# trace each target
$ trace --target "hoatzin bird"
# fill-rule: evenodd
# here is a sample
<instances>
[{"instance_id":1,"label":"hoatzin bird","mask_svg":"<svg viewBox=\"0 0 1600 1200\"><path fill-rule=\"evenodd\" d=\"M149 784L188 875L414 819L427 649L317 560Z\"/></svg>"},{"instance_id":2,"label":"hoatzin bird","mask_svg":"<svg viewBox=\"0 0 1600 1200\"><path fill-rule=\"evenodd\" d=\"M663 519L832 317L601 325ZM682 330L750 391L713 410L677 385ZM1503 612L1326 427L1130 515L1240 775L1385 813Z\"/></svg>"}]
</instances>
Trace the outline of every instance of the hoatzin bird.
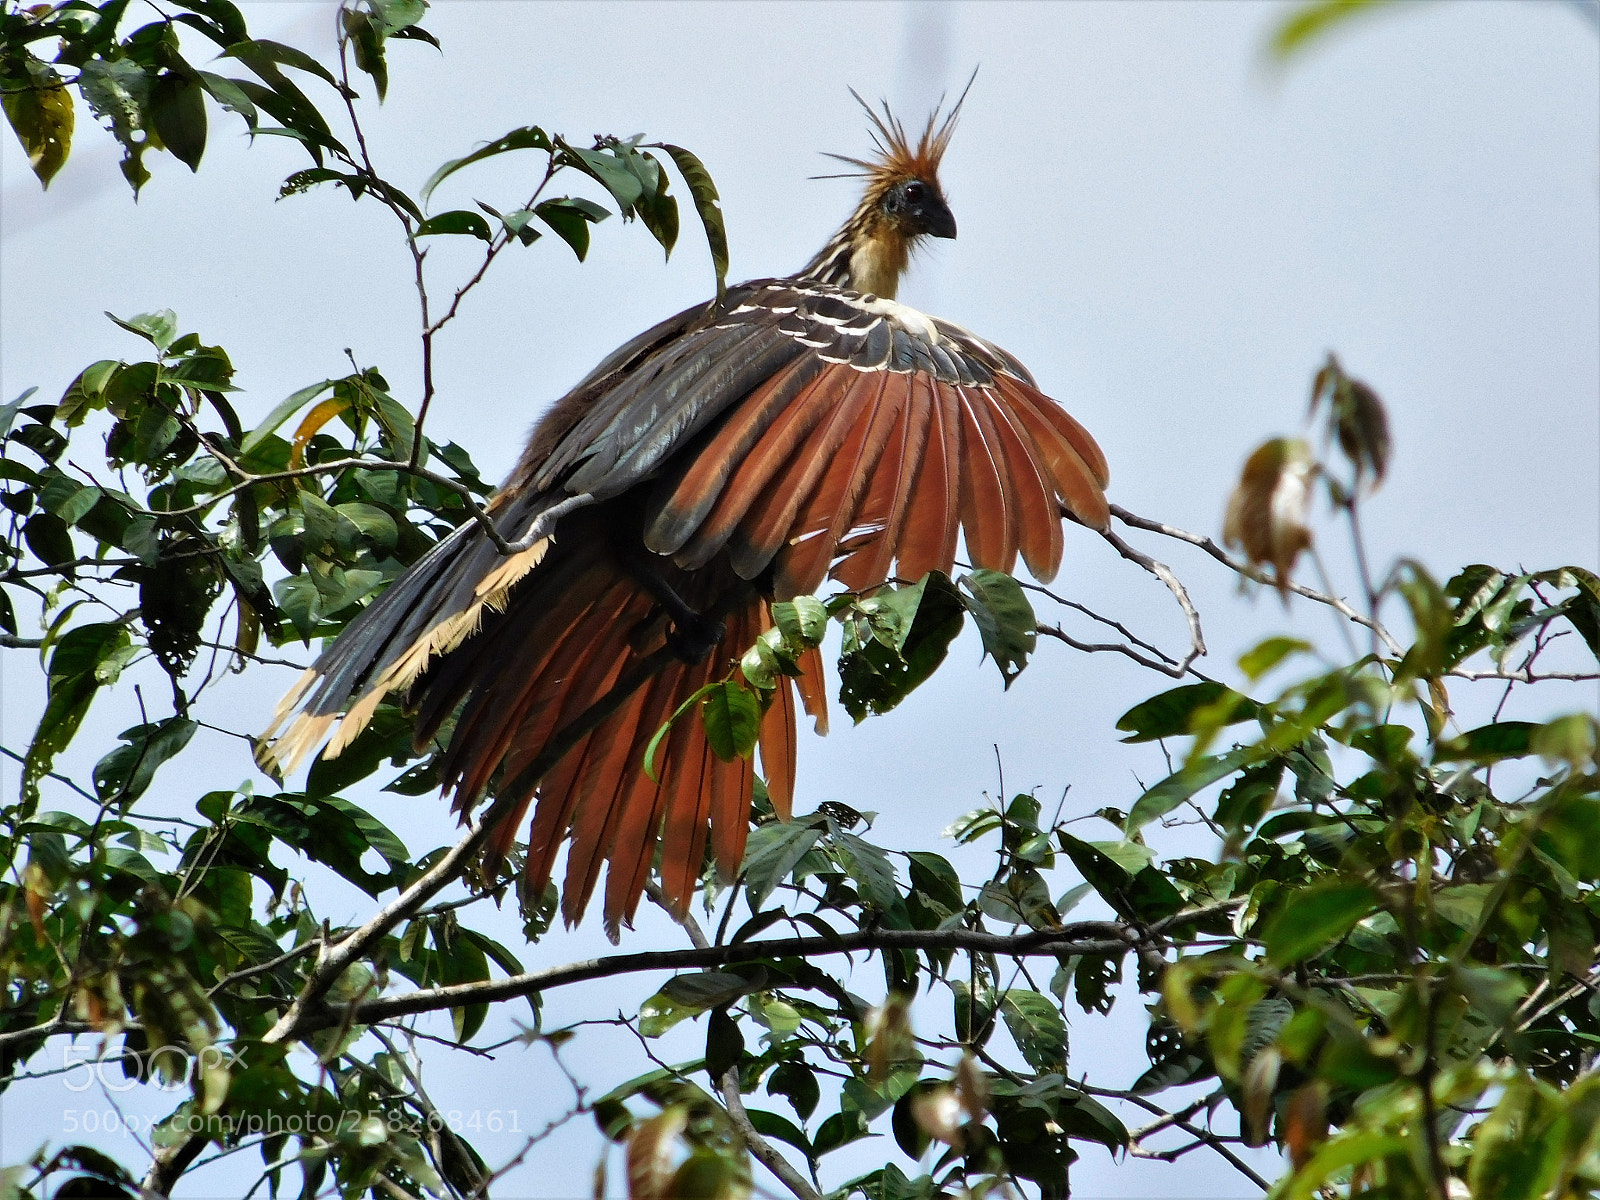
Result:
<instances>
[{"instance_id":1,"label":"hoatzin bird","mask_svg":"<svg viewBox=\"0 0 1600 1200\"><path fill-rule=\"evenodd\" d=\"M337 755L360 732L386 694L400 693L415 712L419 750L455 715L442 773L462 818L494 778L501 780L487 855L503 856L535 798L526 863L533 895L543 890L570 829L562 913L574 923L588 904L606 860L605 923L611 937L633 917L659 844L661 891L681 916L702 873L707 841L720 874L736 874L748 832L754 765L714 755L700 720L678 720L661 744L655 780L641 767L647 745L685 699L727 670L771 624L768 602L816 592L828 577L858 591L952 567L959 533L974 564L1010 572L1019 553L1035 578L1050 580L1063 557L1063 513L1096 530L1108 527L1106 459L1084 428L1043 393L1021 363L989 341L894 300L911 252L923 238L957 235L937 174L961 105L940 122L936 111L915 143L888 109L871 116L876 156L852 162L866 183L861 202L839 231L798 274L730 287L722 303L688 309L636 337L604 360L538 422L519 462L487 508L505 541L526 547L507 556L471 521L434 546L353 622L282 701L267 737L298 712L265 757L287 771L331 733L326 755ZM759 728L759 755L774 809L789 816L795 765L796 698L825 727L820 655L811 650L797 679L783 677ZM669 660L536 782L520 782L555 736L653 653Z\"/></svg>"}]
</instances>

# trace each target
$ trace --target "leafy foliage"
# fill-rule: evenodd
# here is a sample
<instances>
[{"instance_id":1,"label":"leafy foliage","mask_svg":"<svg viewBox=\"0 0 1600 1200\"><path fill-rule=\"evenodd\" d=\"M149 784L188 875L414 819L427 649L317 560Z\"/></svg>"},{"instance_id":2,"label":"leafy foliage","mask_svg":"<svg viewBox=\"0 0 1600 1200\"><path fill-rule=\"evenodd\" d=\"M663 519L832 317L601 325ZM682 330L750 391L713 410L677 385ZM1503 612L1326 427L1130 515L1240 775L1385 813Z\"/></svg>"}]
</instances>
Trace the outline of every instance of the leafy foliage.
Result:
<instances>
[{"instance_id":1,"label":"leafy foliage","mask_svg":"<svg viewBox=\"0 0 1600 1200\"><path fill-rule=\"evenodd\" d=\"M741 879L703 882L721 925L688 949L529 975L516 954L472 925L472 902L513 896L530 942L547 936L560 896L517 887L518 852L488 878L459 849L415 847L344 793L368 778L409 796L438 787L434 748L414 751L406 715L387 704L342 756L314 766L302 789L218 788L185 775L217 680L339 633L390 580L463 521L479 519L490 491L464 448L428 436L429 377L416 397L397 397L376 365L305 384L247 427L229 353L161 311L110 318L126 357L89 364L53 403L31 391L0 407L0 629L13 656L37 652L48 690L14 799L0 815L10 874L0 883L0 1087L20 1095L50 1040L87 1032L132 1072L185 1061L184 1099L155 1132L153 1164L123 1164L84 1144L47 1147L0 1178L17 1195L166 1194L206 1147L257 1150L274 1194L298 1171L303 1195L484 1195L495 1168L432 1107L400 1045L412 1014L448 1009L460 1045L479 1039L492 1003L528 1003L527 1041L559 1056L583 1031L542 1026L541 992L582 978L673 964L674 975L624 1021L645 1047L704 1022L704 1054L651 1069L596 1098L576 1079L572 1109L619 1146L631 1196L743 1196L782 1145L797 1196L922 1197L1014 1187L1062 1197L1085 1143L1121 1153L1177 1131L1194 1140L1161 1153L1278 1144L1290 1159L1273 1195L1567 1196L1600 1188L1595 951L1600 923L1600 728L1591 712L1452 728L1449 687L1538 683L1540 655L1563 633L1600 659L1600 577L1580 566L1532 572L1472 564L1441 584L1409 561L1364 584L1369 652L1332 663L1300 637L1272 637L1241 657L1239 688L1197 674L1127 710L1115 728L1170 755L1166 776L1098 812L1100 838L1027 794L996 797L945 831L989 867L965 876L947 856L878 845L871 813L834 802L782 822L760 792ZM581 260L612 210L672 252L680 230L668 163L696 206L721 292L729 259L715 184L701 160L680 146L603 136L580 146L530 123L442 165L414 197L381 175L313 96L360 120L356 82L385 97L395 42L430 42L422 0L365 0L341 10L337 69L296 48L254 38L228 0L195 0L130 31L122 2L9 8L0 23L4 110L44 185L69 157L77 95L117 136L135 192L149 179L144 154L168 152L198 170L214 108L298 141L312 162L280 194L333 184L400 223L418 271L425 343L458 311L430 315L419 238L462 237L483 243L483 266L552 232ZM936 671L969 616L1008 688L1038 648L1031 590L992 570L772 605L773 629L672 718L701 720L720 756L749 756L779 676L836 635L842 704L856 721L894 708ZM1328 359L1311 391L1346 474L1304 440L1272 442L1249 459L1232 523L1246 551L1288 594L1320 482L1349 529L1390 466L1389 431L1378 394ZM1072 1070L1070 1035L1135 996L1150 1008L1146 1068L1125 1088L1098 1085ZM538 163L517 206L426 207L477 162L529 150ZM94 703L140 712L82 779L56 772ZM388 918L334 927L313 862L385 908ZM864 1176L841 1179L836 1151L886 1132L901 1155ZM1166 854L1167 829L1191 813L1216 837L1210 854ZM190 35L207 38L247 75L225 76L190 65ZM150 662L172 694L158 708L127 679ZM604 199L544 193L560 174ZM439 887L466 874L466 894L430 905ZM1129 1103L1162 1115L1129 1129Z\"/></svg>"}]
</instances>

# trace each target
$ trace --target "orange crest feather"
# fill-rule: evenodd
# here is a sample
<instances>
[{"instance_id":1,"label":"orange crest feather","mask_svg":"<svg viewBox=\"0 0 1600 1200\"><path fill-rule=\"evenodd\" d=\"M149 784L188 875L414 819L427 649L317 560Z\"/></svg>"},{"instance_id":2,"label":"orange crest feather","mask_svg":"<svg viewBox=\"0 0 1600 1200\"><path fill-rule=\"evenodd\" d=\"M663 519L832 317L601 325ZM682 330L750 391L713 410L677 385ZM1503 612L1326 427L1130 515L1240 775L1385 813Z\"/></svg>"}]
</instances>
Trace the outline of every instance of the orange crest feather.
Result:
<instances>
[{"instance_id":1,"label":"orange crest feather","mask_svg":"<svg viewBox=\"0 0 1600 1200\"><path fill-rule=\"evenodd\" d=\"M847 177L866 177L869 195L908 177L936 183L940 163L954 133L962 107L976 75L975 69L956 102L941 119L944 97L930 115L918 139L913 143L902 122L894 114L886 101L880 101L881 113L852 88L851 94L867 114L872 125L870 132L876 154L871 160L831 153L826 156L856 167L861 171L847 173Z\"/></svg>"}]
</instances>

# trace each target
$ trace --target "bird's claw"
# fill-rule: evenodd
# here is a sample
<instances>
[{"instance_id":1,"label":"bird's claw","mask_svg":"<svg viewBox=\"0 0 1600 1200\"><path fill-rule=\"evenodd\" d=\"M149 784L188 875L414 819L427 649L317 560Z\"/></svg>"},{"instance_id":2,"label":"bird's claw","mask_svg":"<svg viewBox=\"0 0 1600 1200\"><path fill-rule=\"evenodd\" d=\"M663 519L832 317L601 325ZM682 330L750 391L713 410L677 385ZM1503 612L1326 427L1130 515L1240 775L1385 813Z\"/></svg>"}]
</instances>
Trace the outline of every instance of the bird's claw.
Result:
<instances>
[{"instance_id":1,"label":"bird's claw","mask_svg":"<svg viewBox=\"0 0 1600 1200\"><path fill-rule=\"evenodd\" d=\"M724 639L726 632L725 623L692 613L670 625L666 635L666 642L680 660L691 665L701 662L709 652Z\"/></svg>"}]
</instances>

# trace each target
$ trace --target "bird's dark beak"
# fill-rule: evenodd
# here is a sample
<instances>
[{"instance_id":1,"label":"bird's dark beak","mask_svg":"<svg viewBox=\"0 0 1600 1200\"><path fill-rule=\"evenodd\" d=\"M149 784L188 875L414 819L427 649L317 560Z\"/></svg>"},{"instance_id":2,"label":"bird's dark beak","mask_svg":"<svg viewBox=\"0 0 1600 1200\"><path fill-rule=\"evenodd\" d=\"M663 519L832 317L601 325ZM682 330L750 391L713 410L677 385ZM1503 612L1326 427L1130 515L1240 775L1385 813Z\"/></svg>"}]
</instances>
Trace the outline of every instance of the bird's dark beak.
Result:
<instances>
[{"instance_id":1,"label":"bird's dark beak","mask_svg":"<svg viewBox=\"0 0 1600 1200\"><path fill-rule=\"evenodd\" d=\"M952 239L957 238L957 222L942 198L936 197L927 204L922 215L924 232L928 235L939 238Z\"/></svg>"}]
</instances>

